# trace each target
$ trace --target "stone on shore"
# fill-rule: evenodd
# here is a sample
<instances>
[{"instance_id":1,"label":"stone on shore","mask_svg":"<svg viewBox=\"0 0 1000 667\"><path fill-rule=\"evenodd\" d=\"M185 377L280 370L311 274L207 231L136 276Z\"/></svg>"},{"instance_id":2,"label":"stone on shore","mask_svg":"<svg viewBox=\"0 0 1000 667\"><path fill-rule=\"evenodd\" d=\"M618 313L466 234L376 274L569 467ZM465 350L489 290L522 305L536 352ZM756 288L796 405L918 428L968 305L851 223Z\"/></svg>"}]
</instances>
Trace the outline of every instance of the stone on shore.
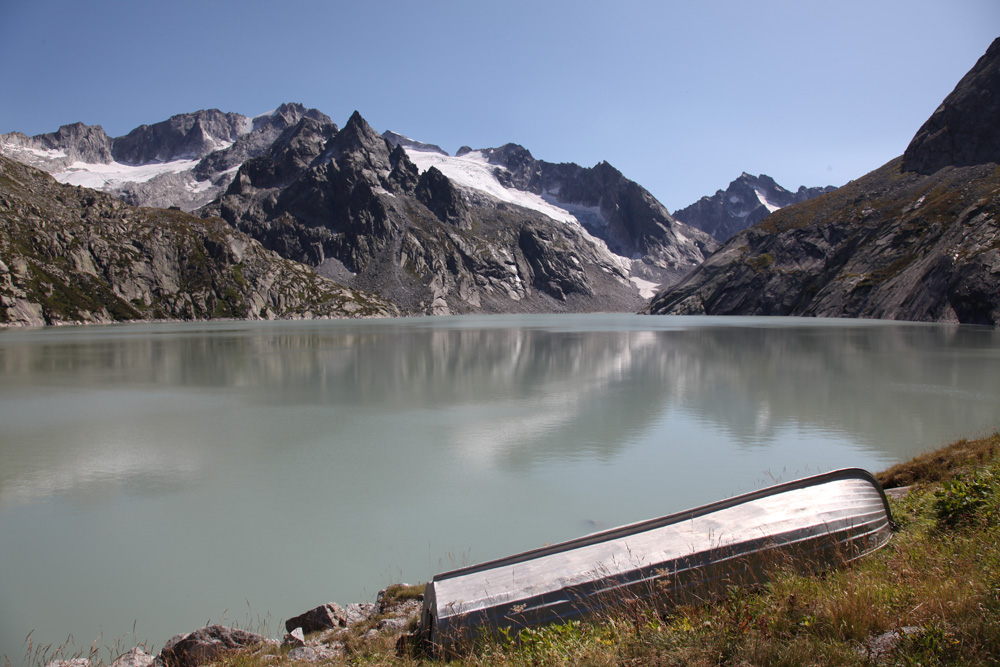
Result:
<instances>
[{"instance_id":1,"label":"stone on shore","mask_svg":"<svg viewBox=\"0 0 1000 667\"><path fill-rule=\"evenodd\" d=\"M304 646L291 650L287 655L288 660L295 662L316 663L330 661L341 657L345 654L342 645L335 643L334 644L315 646Z\"/></svg>"},{"instance_id":2,"label":"stone on shore","mask_svg":"<svg viewBox=\"0 0 1000 667\"><path fill-rule=\"evenodd\" d=\"M305 646L305 640L303 631L301 627L297 627L293 630L284 636L282 643L282 647L289 647L296 648Z\"/></svg>"},{"instance_id":3,"label":"stone on shore","mask_svg":"<svg viewBox=\"0 0 1000 667\"><path fill-rule=\"evenodd\" d=\"M301 628L304 634L308 635L314 632L341 627L347 627L347 615L343 608L335 603L327 603L286 621L285 626L287 633L296 628Z\"/></svg>"},{"instance_id":4,"label":"stone on shore","mask_svg":"<svg viewBox=\"0 0 1000 667\"><path fill-rule=\"evenodd\" d=\"M109 666L112 667L148 667L153 664L155 660L154 656L144 651L142 647L136 646L120 656Z\"/></svg>"},{"instance_id":5,"label":"stone on shore","mask_svg":"<svg viewBox=\"0 0 1000 667\"><path fill-rule=\"evenodd\" d=\"M48 662L44 667L90 667L90 660L86 658L73 658L71 659L58 659Z\"/></svg>"},{"instance_id":6,"label":"stone on shore","mask_svg":"<svg viewBox=\"0 0 1000 667\"><path fill-rule=\"evenodd\" d=\"M168 641L155 659L155 667L196 667L215 660L225 653L243 648L257 645L266 641L261 635L237 629L216 625L210 625L190 633L177 635Z\"/></svg>"},{"instance_id":7,"label":"stone on shore","mask_svg":"<svg viewBox=\"0 0 1000 667\"><path fill-rule=\"evenodd\" d=\"M344 608L346 619L346 625L349 627L361 622L367 621L379 612L377 605L374 603L349 603Z\"/></svg>"}]
</instances>

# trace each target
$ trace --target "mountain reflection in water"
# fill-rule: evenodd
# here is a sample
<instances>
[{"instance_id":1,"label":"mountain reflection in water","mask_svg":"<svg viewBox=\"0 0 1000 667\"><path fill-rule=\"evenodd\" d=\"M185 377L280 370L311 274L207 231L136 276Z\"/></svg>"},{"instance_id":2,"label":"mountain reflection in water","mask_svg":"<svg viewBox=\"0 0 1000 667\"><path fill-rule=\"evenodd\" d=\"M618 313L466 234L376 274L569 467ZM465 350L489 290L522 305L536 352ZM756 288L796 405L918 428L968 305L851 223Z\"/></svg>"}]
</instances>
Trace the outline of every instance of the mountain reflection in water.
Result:
<instances>
[{"instance_id":1,"label":"mountain reflection in water","mask_svg":"<svg viewBox=\"0 0 1000 667\"><path fill-rule=\"evenodd\" d=\"M480 561L610 526L657 516L804 474L853 465L876 469L954 439L993 431L1000 406L1000 332L978 327L825 320L564 315L427 318L389 321L155 324L0 331L0 536L0 655L18 656L24 635L59 644L70 631L85 642L139 628L155 646L247 601L280 620L326 601L364 601L390 581L419 581L462 561ZM123 581L142 587L148 599L138 601Z\"/></svg>"}]
</instances>

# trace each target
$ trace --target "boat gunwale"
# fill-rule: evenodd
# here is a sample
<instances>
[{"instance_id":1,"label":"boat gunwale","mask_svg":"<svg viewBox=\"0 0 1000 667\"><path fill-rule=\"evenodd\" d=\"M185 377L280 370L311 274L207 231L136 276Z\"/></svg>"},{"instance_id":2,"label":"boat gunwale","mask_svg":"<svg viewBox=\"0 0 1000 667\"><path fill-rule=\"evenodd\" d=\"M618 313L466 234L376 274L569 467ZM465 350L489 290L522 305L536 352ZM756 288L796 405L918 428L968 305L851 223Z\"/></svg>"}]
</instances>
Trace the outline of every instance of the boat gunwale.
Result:
<instances>
[{"instance_id":1,"label":"boat gunwale","mask_svg":"<svg viewBox=\"0 0 1000 667\"><path fill-rule=\"evenodd\" d=\"M448 580L563 552L663 527L783 493L837 481L856 480L870 483L880 496L891 529L895 526L887 497L881 485L871 472L860 468L843 468L800 479L782 483L664 516L637 522L590 534L555 544L533 549L516 554L449 571L435 575L429 585Z\"/></svg>"}]
</instances>

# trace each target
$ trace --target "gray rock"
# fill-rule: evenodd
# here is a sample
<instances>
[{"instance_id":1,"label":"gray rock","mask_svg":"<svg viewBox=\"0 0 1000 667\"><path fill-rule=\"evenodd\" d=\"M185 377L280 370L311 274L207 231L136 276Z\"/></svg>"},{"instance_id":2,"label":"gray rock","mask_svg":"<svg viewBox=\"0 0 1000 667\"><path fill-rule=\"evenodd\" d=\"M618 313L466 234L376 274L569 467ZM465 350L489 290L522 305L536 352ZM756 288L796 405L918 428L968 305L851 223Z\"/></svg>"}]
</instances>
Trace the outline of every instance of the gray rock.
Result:
<instances>
[{"instance_id":1,"label":"gray rock","mask_svg":"<svg viewBox=\"0 0 1000 667\"><path fill-rule=\"evenodd\" d=\"M388 632L393 633L406 631L410 622L408 618L404 617L394 617L392 618L383 619L377 624L377 629L381 632Z\"/></svg>"},{"instance_id":2,"label":"gray rock","mask_svg":"<svg viewBox=\"0 0 1000 667\"><path fill-rule=\"evenodd\" d=\"M137 646L124 653L113 662L109 667L149 667L155 660L154 656L145 652L143 648Z\"/></svg>"},{"instance_id":3,"label":"gray rock","mask_svg":"<svg viewBox=\"0 0 1000 667\"><path fill-rule=\"evenodd\" d=\"M170 639L161 650L155 660L156 666L171 667L196 667L215 660L226 653L264 643L264 638L260 635L242 630L216 625L210 625L190 633L178 635Z\"/></svg>"},{"instance_id":4,"label":"gray rock","mask_svg":"<svg viewBox=\"0 0 1000 667\"><path fill-rule=\"evenodd\" d=\"M906 626L882 634L876 637L871 638L864 642L861 652L868 662L875 665L882 664L888 659L898 646L900 641L905 637L918 636L923 633L923 629L916 626Z\"/></svg>"},{"instance_id":5,"label":"gray rock","mask_svg":"<svg viewBox=\"0 0 1000 667\"><path fill-rule=\"evenodd\" d=\"M300 647L305 645L305 639L303 630L301 627L297 627L284 636L281 646L286 647Z\"/></svg>"},{"instance_id":6,"label":"gray rock","mask_svg":"<svg viewBox=\"0 0 1000 667\"><path fill-rule=\"evenodd\" d=\"M343 656L345 652L342 644L335 643L333 644L318 646L306 646L297 648L290 651L287 655L288 660L293 662L316 663L330 661L337 659Z\"/></svg>"},{"instance_id":7,"label":"gray rock","mask_svg":"<svg viewBox=\"0 0 1000 667\"><path fill-rule=\"evenodd\" d=\"M288 620L285 623L286 630L290 632L297 627L306 635L323 630L347 626L347 617L344 609L335 603L327 603Z\"/></svg>"},{"instance_id":8,"label":"gray rock","mask_svg":"<svg viewBox=\"0 0 1000 667\"><path fill-rule=\"evenodd\" d=\"M378 606L374 603L350 603L344 607L346 621L346 625L349 627L358 623L366 621L378 613Z\"/></svg>"},{"instance_id":9,"label":"gray rock","mask_svg":"<svg viewBox=\"0 0 1000 667\"><path fill-rule=\"evenodd\" d=\"M46 663L45 667L90 667L90 660L86 658L73 658L71 659L57 659Z\"/></svg>"}]
</instances>

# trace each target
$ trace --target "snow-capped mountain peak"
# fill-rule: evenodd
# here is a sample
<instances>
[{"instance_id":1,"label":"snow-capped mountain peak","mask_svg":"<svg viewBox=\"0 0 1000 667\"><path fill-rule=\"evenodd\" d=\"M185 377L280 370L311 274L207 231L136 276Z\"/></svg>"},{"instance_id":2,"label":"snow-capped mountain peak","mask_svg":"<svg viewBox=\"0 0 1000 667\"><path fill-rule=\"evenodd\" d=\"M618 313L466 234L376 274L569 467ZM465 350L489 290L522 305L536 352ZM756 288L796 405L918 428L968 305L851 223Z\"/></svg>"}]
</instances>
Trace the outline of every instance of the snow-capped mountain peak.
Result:
<instances>
[{"instance_id":1,"label":"snow-capped mountain peak","mask_svg":"<svg viewBox=\"0 0 1000 667\"><path fill-rule=\"evenodd\" d=\"M832 186L811 188L801 187L794 193L777 184L771 177L763 174L756 176L743 172L740 177L730 183L726 190L718 190L712 197L706 196L689 206L674 212L675 218L709 233L718 241L723 242L740 231L756 224L769 214L791 204L801 202L834 189Z\"/></svg>"}]
</instances>

